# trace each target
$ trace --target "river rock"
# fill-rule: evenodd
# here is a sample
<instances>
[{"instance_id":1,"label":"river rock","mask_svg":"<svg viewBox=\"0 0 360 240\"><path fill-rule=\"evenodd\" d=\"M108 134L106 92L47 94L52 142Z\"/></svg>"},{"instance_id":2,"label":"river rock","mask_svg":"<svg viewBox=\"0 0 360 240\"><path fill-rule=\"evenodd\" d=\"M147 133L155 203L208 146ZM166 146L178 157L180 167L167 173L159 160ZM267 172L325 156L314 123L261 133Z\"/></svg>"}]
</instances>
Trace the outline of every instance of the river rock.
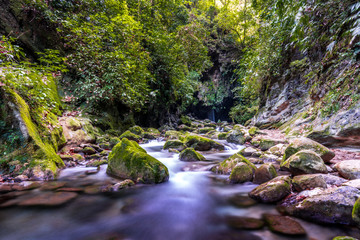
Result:
<instances>
[{"instance_id":1,"label":"river rock","mask_svg":"<svg viewBox=\"0 0 360 240\"><path fill-rule=\"evenodd\" d=\"M360 179L354 179L356 180L351 180L346 182L341 185L345 186L349 186L354 187L360 190Z\"/></svg>"},{"instance_id":2,"label":"river rock","mask_svg":"<svg viewBox=\"0 0 360 240\"><path fill-rule=\"evenodd\" d=\"M128 130L132 133L142 137L143 136L145 131L139 126L135 125L135 126L130 127Z\"/></svg>"},{"instance_id":3,"label":"river rock","mask_svg":"<svg viewBox=\"0 0 360 240\"><path fill-rule=\"evenodd\" d=\"M181 152L179 156L179 160L188 162L193 161L204 161L206 160L204 156L197 152L192 148L187 148Z\"/></svg>"},{"instance_id":4,"label":"river rock","mask_svg":"<svg viewBox=\"0 0 360 240\"><path fill-rule=\"evenodd\" d=\"M160 183L168 180L169 174L167 167L159 161L146 153L146 151L142 148L134 141L129 140L125 138L115 146L109 156L108 161L107 173L120 178L129 179L136 181L141 178L144 183Z\"/></svg>"},{"instance_id":5,"label":"river rock","mask_svg":"<svg viewBox=\"0 0 360 240\"><path fill-rule=\"evenodd\" d=\"M322 176L328 186L339 186L348 181L349 180L344 179L344 178L328 174L318 174Z\"/></svg>"},{"instance_id":6,"label":"river rock","mask_svg":"<svg viewBox=\"0 0 360 240\"><path fill-rule=\"evenodd\" d=\"M275 139L265 138L261 138L259 143L259 147L261 150L262 151L266 151L270 149L272 147L280 143L281 143L283 142Z\"/></svg>"},{"instance_id":7,"label":"river rock","mask_svg":"<svg viewBox=\"0 0 360 240\"><path fill-rule=\"evenodd\" d=\"M301 138L297 138L292 140L289 145L285 150L284 158L285 160L287 159L294 154L300 151L305 150L310 150L320 155L324 162L330 162L331 159L335 157L335 153L319 143L307 138L303 137Z\"/></svg>"},{"instance_id":8,"label":"river rock","mask_svg":"<svg viewBox=\"0 0 360 240\"><path fill-rule=\"evenodd\" d=\"M286 160L282 162L280 166L281 166L282 169L288 170L294 175L306 174L317 173L326 173L328 172L327 168L322 159L319 155L314 152L310 150L303 150L296 153Z\"/></svg>"},{"instance_id":9,"label":"river rock","mask_svg":"<svg viewBox=\"0 0 360 240\"><path fill-rule=\"evenodd\" d=\"M205 134L211 131L215 130L215 128L211 127L203 127L205 128L200 128L199 131L200 134Z\"/></svg>"},{"instance_id":10,"label":"river rock","mask_svg":"<svg viewBox=\"0 0 360 240\"><path fill-rule=\"evenodd\" d=\"M253 182L257 184L261 184L266 182L278 176L275 168L272 163L267 163L260 166L260 167L255 170L254 178Z\"/></svg>"},{"instance_id":11,"label":"river rock","mask_svg":"<svg viewBox=\"0 0 360 240\"><path fill-rule=\"evenodd\" d=\"M125 138L129 140L135 141L137 142L141 142L139 141L143 138L139 135L135 134L132 132L128 130L126 131L122 134L121 134L119 138L120 138L120 140L124 139Z\"/></svg>"},{"instance_id":12,"label":"river rock","mask_svg":"<svg viewBox=\"0 0 360 240\"><path fill-rule=\"evenodd\" d=\"M305 174L307 175L303 175L295 176L292 180L292 185L295 190L299 192L306 190L310 190L316 188L327 188L327 185L324 179L322 174Z\"/></svg>"},{"instance_id":13,"label":"river rock","mask_svg":"<svg viewBox=\"0 0 360 240\"><path fill-rule=\"evenodd\" d=\"M270 203L279 201L287 196L291 193L291 181L290 177L286 176L280 176L260 185L254 189L250 192L249 193L249 197L258 201L266 203Z\"/></svg>"},{"instance_id":14,"label":"river rock","mask_svg":"<svg viewBox=\"0 0 360 240\"><path fill-rule=\"evenodd\" d=\"M173 130L169 130L165 132L165 138L167 139L171 139L175 140L173 139L182 140L183 138L183 134L177 131Z\"/></svg>"},{"instance_id":15,"label":"river rock","mask_svg":"<svg viewBox=\"0 0 360 240\"><path fill-rule=\"evenodd\" d=\"M246 208L255 205L257 202L249 197L250 196L245 196L241 194L237 194L235 195L230 197L228 200L231 204L237 207L244 208Z\"/></svg>"},{"instance_id":16,"label":"river rock","mask_svg":"<svg viewBox=\"0 0 360 240\"><path fill-rule=\"evenodd\" d=\"M282 157L285 153L286 145L281 143L271 147L267 152L268 152L273 155L275 155L279 157Z\"/></svg>"},{"instance_id":17,"label":"river rock","mask_svg":"<svg viewBox=\"0 0 360 240\"><path fill-rule=\"evenodd\" d=\"M347 179L356 179L360 178L360 160L346 160L335 164L334 168L338 171L341 176Z\"/></svg>"},{"instance_id":18,"label":"river rock","mask_svg":"<svg viewBox=\"0 0 360 240\"><path fill-rule=\"evenodd\" d=\"M181 151L185 149L186 147L184 143L182 141L178 140L167 140L164 145L163 149L175 149L179 151Z\"/></svg>"},{"instance_id":19,"label":"river rock","mask_svg":"<svg viewBox=\"0 0 360 240\"><path fill-rule=\"evenodd\" d=\"M316 188L312 190L304 191L296 195L286 198L281 204L278 209L280 212L297 217L316 222L323 223L348 224L353 224L352 215L353 206L360 195L360 191L355 188L347 186L343 186L339 187L336 187L324 189Z\"/></svg>"},{"instance_id":20,"label":"river rock","mask_svg":"<svg viewBox=\"0 0 360 240\"><path fill-rule=\"evenodd\" d=\"M224 150L225 148L223 145L211 139L196 135L190 135L185 138L185 145L188 147L194 148L195 150L200 151L208 151L212 149L220 150Z\"/></svg>"},{"instance_id":21,"label":"river rock","mask_svg":"<svg viewBox=\"0 0 360 240\"><path fill-rule=\"evenodd\" d=\"M19 202L18 205L21 206L58 206L64 204L77 197L78 195L77 193L71 192L48 192L40 194L39 194L26 199Z\"/></svg>"},{"instance_id":22,"label":"river rock","mask_svg":"<svg viewBox=\"0 0 360 240\"><path fill-rule=\"evenodd\" d=\"M66 182L53 181L51 182L47 182L43 183L41 187L40 188L41 191L49 191L57 189L62 187L65 186Z\"/></svg>"},{"instance_id":23,"label":"river rock","mask_svg":"<svg viewBox=\"0 0 360 240\"><path fill-rule=\"evenodd\" d=\"M360 198L358 198L355 203L352 211L352 218L355 223L359 226L360 226Z\"/></svg>"},{"instance_id":24,"label":"river rock","mask_svg":"<svg viewBox=\"0 0 360 240\"><path fill-rule=\"evenodd\" d=\"M252 181L253 177L253 170L248 164L241 162L237 164L236 164L234 168L232 170L229 178L232 183L242 183L250 181Z\"/></svg>"},{"instance_id":25,"label":"river rock","mask_svg":"<svg viewBox=\"0 0 360 240\"><path fill-rule=\"evenodd\" d=\"M244 156L245 157L260 157L262 153L258 150L252 147L248 147L244 148L238 152L240 154Z\"/></svg>"},{"instance_id":26,"label":"river rock","mask_svg":"<svg viewBox=\"0 0 360 240\"><path fill-rule=\"evenodd\" d=\"M306 233L304 229L301 225L301 224L296 221L290 217L286 216L275 215L269 214L264 214L263 217L270 230L276 233L279 233L289 235L305 235Z\"/></svg>"},{"instance_id":27,"label":"river rock","mask_svg":"<svg viewBox=\"0 0 360 240\"><path fill-rule=\"evenodd\" d=\"M228 133L226 138L227 142L232 143L240 144L244 144L246 140L246 131L242 129L234 129L229 132Z\"/></svg>"},{"instance_id":28,"label":"river rock","mask_svg":"<svg viewBox=\"0 0 360 240\"><path fill-rule=\"evenodd\" d=\"M82 150L83 153L87 155L91 155L96 153L96 150L92 147L88 147L90 146L86 147Z\"/></svg>"},{"instance_id":29,"label":"river rock","mask_svg":"<svg viewBox=\"0 0 360 240\"><path fill-rule=\"evenodd\" d=\"M250 166L253 171L255 172L256 168L256 166L240 154L235 154L230 157L226 159L217 166L214 169L214 171L220 174L230 174L232 170L237 164L242 162L245 163Z\"/></svg>"},{"instance_id":30,"label":"river rock","mask_svg":"<svg viewBox=\"0 0 360 240\"><path fill-rule=\"evenodd\" d=\"M263 228L264 224L264 220L252 218L246 217L230 216L226 216L225 220L228 225L232 228L237 229L245 229L250 230L259 229Z\"/></svg>"}]
</instances>

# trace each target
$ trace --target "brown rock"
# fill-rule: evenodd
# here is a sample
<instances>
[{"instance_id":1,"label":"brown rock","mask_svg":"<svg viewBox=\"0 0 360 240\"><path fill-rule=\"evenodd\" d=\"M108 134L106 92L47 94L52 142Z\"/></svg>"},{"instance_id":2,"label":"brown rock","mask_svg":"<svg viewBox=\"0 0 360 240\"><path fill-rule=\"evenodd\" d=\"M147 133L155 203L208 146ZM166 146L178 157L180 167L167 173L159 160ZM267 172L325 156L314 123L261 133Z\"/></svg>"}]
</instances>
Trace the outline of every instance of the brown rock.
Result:
<instances>
[{"instance_id":1,"label":"brown rock","mask_svg":"<svg viewBox=\"0 0 360 240\"><path fill-rule=\"evenodd\" d=\"M288 235L306 235L306 233L303 227L296 221L293 218L285 216L266 214L263 215L264 219L270 230L277 233L280 233Z\"/></svg>"},{"instance_id":2,"label":"brown rock","mask_svg":"<svg viewBox=\"0 0 360 240\"><path fill-rule=\"evenodd\" d=\"M46 192L48 193L43 193L29 198L21 201L17 204L20 206L58 206L63 204L77 197L77 194L72 192L54 192L56 193L50 192Z\"/></svg>"},{"instance_id":3,"label":"brown rock","mask_svg":"<svg viewBox=\"0 0 360 240\"><path fill-rule=\"evenodd\" d=\"M264 225L264 221L258 219L246 217L231 216L227 216L225 219L227 224L232 228L239 229L261 229Z\"/></svg>"},{"instance_id":4,"label":"brown rock","mask_svg":"<svg viewBox=\"0 0 360 240\"><path fill-rule=\"evenodd\" d=\"M231 204L236 206L237 207L245 208L248 207L255 205L257 202L249 197L248 196L238 195L238 194L229 198L228 200Z\"/></svg>"}]
</instances>

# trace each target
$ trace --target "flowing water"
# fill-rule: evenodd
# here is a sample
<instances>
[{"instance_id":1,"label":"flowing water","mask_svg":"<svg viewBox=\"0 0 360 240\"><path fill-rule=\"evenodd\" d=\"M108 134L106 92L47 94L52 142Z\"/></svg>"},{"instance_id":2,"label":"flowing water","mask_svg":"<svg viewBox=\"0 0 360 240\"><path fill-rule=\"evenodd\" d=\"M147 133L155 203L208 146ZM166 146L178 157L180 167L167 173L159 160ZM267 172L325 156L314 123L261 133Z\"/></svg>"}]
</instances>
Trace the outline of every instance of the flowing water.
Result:
<instances>
[{"instance_id":1,"label":"flowing water","mask_svg":"<svg viewBox=\"0 0 360 240\"><path fill-rule=\"evenodd\" d=\"M16 207L1 209L0 214L0 239L12 240L23 239L27 240L74 239L101 239L182 240L229 239L249 240L253 239L288 240L288 236L274 234L267 229L252 231L231 230L225 223L224 216L242 216L260 218L263 213L277 213L274 205L257 204L247 208L237 208L229 203L228 198L235 195L247 195L256 185L251 183L232 185L226 183L227 176L217 176L208 171L212 166L239 151L243 147L236 145L228 145L226 150L222 152L203 153L208 161L204 162L188 163L179 161L177 154L162 150L164 142L153 141L147 144L140 145L150 154L162 162L168 167L170 174L169 182L161 184L148 186L136 186L132 188L116 192L106 193L89 192L80 194L76 199L60 208L22 208ZM76 167L63 170L58 181L66 182L67 186L74 187L88 187L113 183L114 179L106 175L106 165L103 165L97 174L85 175L84 172L96 168ZM308 233L307 237L290 238L293 239L307 239L328 240L335 236L349 234L348 229L333 226L329 227L317 225L299 220Z\"/></svg>"}]
</instances>

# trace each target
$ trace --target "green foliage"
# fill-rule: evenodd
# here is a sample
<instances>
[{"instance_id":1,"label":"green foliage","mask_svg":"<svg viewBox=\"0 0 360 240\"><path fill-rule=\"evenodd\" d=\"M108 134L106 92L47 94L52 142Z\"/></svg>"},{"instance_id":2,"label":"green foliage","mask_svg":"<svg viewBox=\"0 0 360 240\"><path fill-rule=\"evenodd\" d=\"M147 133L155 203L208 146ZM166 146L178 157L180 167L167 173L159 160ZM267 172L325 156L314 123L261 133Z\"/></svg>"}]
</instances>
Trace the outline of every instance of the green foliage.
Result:
<instances>
[{"instance_id":1,"label":"green foliage","mask_svg":"<svg viewBox=\"0 0 360 240\"><path fill-rule=\"evenodd\" d=\"M251 107L241 104L239 104L231 108L229 115L233 122L244 124L250 119L253 117L254 117L258 110L258 106L255 105Z\"/></svg>"}]
</instances>

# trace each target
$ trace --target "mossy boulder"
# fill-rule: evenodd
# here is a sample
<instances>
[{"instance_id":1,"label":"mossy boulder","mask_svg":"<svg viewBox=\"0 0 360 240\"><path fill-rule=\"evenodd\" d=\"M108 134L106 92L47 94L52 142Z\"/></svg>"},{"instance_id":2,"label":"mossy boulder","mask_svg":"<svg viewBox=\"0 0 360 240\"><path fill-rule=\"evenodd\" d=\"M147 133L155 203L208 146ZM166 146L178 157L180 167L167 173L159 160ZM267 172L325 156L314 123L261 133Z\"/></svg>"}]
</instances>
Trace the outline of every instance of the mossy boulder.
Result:
<instances>
[{"instance_id":1,"label":"mossy boulder","mask_svg":"<svg viewBox=\"0 0 360 240\"><path fill-rule=\"evenodd\" d=\"M127 129L134 134L138 135L142 137L145 131L140 126L134 125L136 126L132 126L131 128Z\"/></svg>"},{"instance_id":2,"label":"mossy boulder","mask_svg":"<svg viewBox=\"0 0 360 240\"><path fill-rule=\"evenodd\" d=\"M293 175L309 174L316 173L327 173L328 171L326 166L320 156L314 152L310 150L303 150L296 153L286 160L282 161L281 165L280 165L282 169L290 171Z\"/></svg>"},{"instance_id":3,"label":"mossy boulder","mask_svg":"<svg viewBox=\"0 0 360 240\"><path fill-rule=\"evenodd\" d=\"M283 159L287 159L294 154L302 150L311 150L320 155L320 157L325 161L323 162L328 162L333 158L335 157L335 153L330 150L324 146L310 139L303 137L301 138L297 138L292 140L289 145L285 150L284 156Z\"/></svg>"},{"instance_id":4,"label":"mossy boulder","mask_svg":"<svg viewBox=\"0 0 360 240\"><path fill-rule=\"evenodd\" d=\"M277 202L281 200L287 196L291 193L291 178L287 176L280 176L271 180L260 185L254 189L249 193L249 197L260 202L269 203Z\"/></svg>"},{"instance_id":5,"label":"mossy boulder","mask_svg":"<svg viewBox=\"0 0 360 240\"><path fill-rule=\"evenodd\" d=\"M82 151L84 154L89 155L95 154L97 151L92 147L89 146L85 147Z\"/></svg>"},{"instance_id":6,"label":"mossy boulder","mask_svg":"<svg viewBox=\"0 0 360 240\"><path fill-rule=\"evenodd\" d=\"M73 117L70 117L66 119L66 126L73 131L74 131L78 130L82 128L82 124L81 123L78 119Z\"/></svg>"},{"instance_id":7,"label":"mossy boulder","mask_svg":"<svg viewBox=\"0 0 360 240\"><path fill-rule=\"evenodd\" d=\"M261 184L266 182L278 176L275 168L273 164L269 163L265 163L255 170L254 178L253 182L257 184Z\"/></svg>"},{"instance_id":8,"label":"mossy boulder","mask_svg":"<svg viewBox=\"0 0 360 240\"><path fill-rule=\"evenodd\" d=\"M181 151L185 149L186 147L184 143L182 141L178 140L167 140L164 145L163 149L175 149L179 151Z\"/></svg>"},{"instance_id":9,"label":"mossy boulder","mask_svg":"<svg viewBox=\"0 0 360 240\"><path fill-rule=\"evenodd\" d=\"M230 182L233 183L242 183L252 181L253 177L253 169L247 164L243 162L239 162L241 163L236 164L234 168L233 168L229 177Z\"/></svg>"},{"instance_id":10,"label":"mossy boulder","mask_svg":"<svg viewBox=\"0 0 360 240\"><path fill-rule=\"evenodd\" d=\"M155 139L159 137L160 137L160 131L154 128L147 128L145 133L144 131L143 137L149 139Z\"/></svg>"},{"instance_id":11,"label":"mossy boulder","mask_svg":"<svg viewBox=\"0 0 360 240\"><path fill-rule=\"evenodd\" d=\"M228 134L225 132L220 133L218 135L218 139L221 140L226 140Z\"/></svg>"},{"instance_id":12,"label":"mossy boulder","mask_svg":"<svg viewBox=\"0 0 360 240\"><path fill-rule=\"evenodd\" d=\"M244 144L246 140L246 134L245 130L241 129L235 129L235 126L234 129L229 132L228 133L226 138L227 142L232 143L240 144Z\"/></svg>"},{"instance_id":13,"label":"mossy boulder","mask_svg":"<svg viewBox=\"0 0 360 240\"><path fill-rule=\"evenodd\" d=\"M305 174L307 175L303 175L295 176L292 180L292 185L295 190L299 192L306 190L311 190L315 188L327 188L327 184L322 174Z\"/></svg>"},{"instance_id":14,"label":"mossy boulder","mask_svg":"<svg viewBox=\"0 0 360 240\"><path fill-rule=\"evenodd\" d=\"M235 154L230 157L226 159L222 162L216 167L215 166L214 171L220 174L230 174L233 169L237 164L242 162L246 164L251 168L254 173L256 169L256 166L247 159L241 155L239 154Z\"/></svg>"},{"instance_id":15,"label":"mossy boulder","mask_svg":"<svg viewBox=\"0 0 360 240\"><path fill-rule=\"evenodd\" d=\"M165 138L168 139L173 139L182 140L184 139L184 135L180 132L173 130L168 130L170 131L166 131L165 134Z\"/></svg>"},{"instance_id":16,"label":"mossy boulder","mask_svg":"<svg viewBox=\"0 0 360 240\"><path fill-rule=\"evenodd\" d=\"M225 148L223 145L211 139L196 135L190 135L185 138L185 144L187 147L191 147L199 151L208 151L212 149L220 150L224 150Z\"/></svg>"},{"instance_id":17,"label":"mossy boulder","mask_svg":"<svg viewBox=\"0 0 360 240\"><path fill-rule=\"evenodd\" d=\"M339 172L340 176L344 177L344 178L352 180L353 179L359 179L360 177L360 161L358 160L346 160L335 164L334 168Z\"/></svg>"},{"instance_id":18,"label":"mossy boulder","mask_svg":"<svg viewBox=\"0 0 360 240\"><path fill-rule=\"evenodd\" d=\"M287 145L279 143L281 144L278 144L269 148L267 152L273 155L279 156L280 157L284 155L285 153L286 146Z\"/></svg>"},{"instance_id":19,"label":"mossy boulder","mask_svg":"<svg viewBox=\"0 0 360 240\"><path fill-rule=\"evenodd\" d=\"M192 122L193 121L189 118L191 117L185 116L184 115L180 117L180 121L183 125L184 124L188 126L191 126Z\"/></svg>"},{"instance_id":20,"label":"mossy boulder","mask_svg":"<svg viewBox=\"0 0 360 240\"><path fill-rule=\"evenodd\" d=\"M262 151L266 151L272 147L280 143L278 140L271 139L267 138L261 138L259 143L259 147Z\"/></svg>"},{"instance_id":21,"label":"mossy boulder","mask_svg":"<svg viewBox=\"0 0 360 240\"><path fill-rule=\"evenodd\" d=\"M182 124L176 128L180 131L186 131L191 132L195 130L195 129L184 124Z\"/></svg>"},{"instance_id":22,"label":"mossy boulder","mask_svg":"<svg viewBox=\"0 0 360 240\"><path fill-rule=\"evenodd\" d=\"M153 157L148 154L144 149L139 146L137 142L126 139L128 138L123 138L113 149L109 155L107 173L113 176L125 179L130 179L134 181L140 181L144 183L159 183L163 182L168 181L169 177L169 173L167 167L162 163Z\"/></svg>"},{"instance_id":23,"label":"mossy boulder","mask_svg":"<svg viewBox=\"0 0 360 240\"><path fill-rule=\"evenodd\" d=\"M336 237L335 237L331 240L357 240L359 239L348 236L338 236Z\"/></svg>"},{"instance_id":24,"label":"mossy boulder","mask_svg":"<svg viewBox=\"0 0 360 240\"><path fill-rule=\"evenodd\" d=\"M360 191L355 188L347 186L342 186L340 187L336 187L324 189L316 188L312 190L303 191L297 195L294 195L287 198L279 205L278 209L281 213L305 219L306 220L322 223L341 224L349 225L354 223L352 216L353 208L357 199L360 195Z\"/></svg>"},{"instance_id":25,"label":"mossy boulder","mask_svg":"<svg viewBox=\"0 0 360 240\"><path fill-rule=\"evenodd\" d=\"M355 223L359 226L360 226L360 195L359 197L356 201L353 208L352 213L352 218Z\"/></svg>"},{"instance_id":26,"label":"mossy boulder","mask_svg":"<svg viewBox=\"0 0 360 240\"><path fill-rule=\"evenodd\" d=\"M237 152L245 157L260 157L262 153L259 150L252 147L247 147L242 149L239 152Z\"/></svg>"},{"instance_id":27,"label":"mossy boulder","mask_svg":"<svg viewBox=\"0 0 360 240\"><path fill-rule=\"evenodd\" d=\"M201 128L198 130L200 134L205 134L211 131L215 130L215 128L211 127L203 127L205 128Z\"/></svg>"},{"instance_id":28,"label":"mossy boulder","mask_svg":"<svg viewBox=\"0 0 360 240\"><path fill-rule=\"evenodd\" d=\"M251 127L248 131L248 133L251 135L249 136L253 136L256 135L259 131L260 130L256 127L255 126Z\"/></svg>"},{"instance_id":29,"label":"mossy boulder","mask_svg":"<svg viewBox=\"0 0 360 240\"><path fill-rule=\"evenodd\" d=\"M204 156L197 152L192 148L187 148L182 151L181 152L179 156L179 160L184 161L190 162L191 161L204 161L206 160Z\"/></svg>"},{"instance_id":30,"label":"mossy boulder","mask_svg":"<svg viewBox=\"0 0 360 240\"><path fill-rule=\"evenodd\" d=\"M134 133L129 131L128 129L127 131L126 131L122 134L121 134L119 138L120 138L121 141L122 139L126 138L133 141L140 142L142 139L143 138L139 135L134 134Z\"/></svg>"}]
</instances>

